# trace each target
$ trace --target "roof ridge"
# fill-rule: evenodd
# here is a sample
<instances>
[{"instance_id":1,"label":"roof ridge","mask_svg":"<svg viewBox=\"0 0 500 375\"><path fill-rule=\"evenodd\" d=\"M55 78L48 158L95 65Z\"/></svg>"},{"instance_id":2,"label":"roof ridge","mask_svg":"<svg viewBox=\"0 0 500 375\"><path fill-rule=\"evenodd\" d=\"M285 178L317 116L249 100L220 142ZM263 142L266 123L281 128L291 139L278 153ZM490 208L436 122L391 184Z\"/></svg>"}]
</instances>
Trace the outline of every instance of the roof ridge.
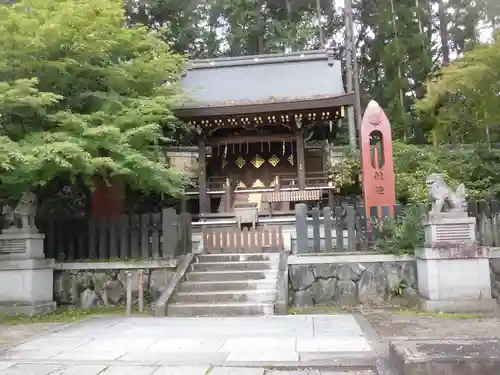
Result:
<instances>
[{"instance_id":1,"label":"roof ridge","mask_svg":"<svg viewBox=\"0 0 500 375\"><path fill-rule=\"evenodd\" d=\"M316 60L323 60L327 61L332 59L333 50L332 49L324 50L304 51L276 54L254 55L231 57L223 57L207 59L187 60L188 70L195 69L205 69L234 66L261 65L288 62L296 62Z\"/></svg>"}]
</instances>

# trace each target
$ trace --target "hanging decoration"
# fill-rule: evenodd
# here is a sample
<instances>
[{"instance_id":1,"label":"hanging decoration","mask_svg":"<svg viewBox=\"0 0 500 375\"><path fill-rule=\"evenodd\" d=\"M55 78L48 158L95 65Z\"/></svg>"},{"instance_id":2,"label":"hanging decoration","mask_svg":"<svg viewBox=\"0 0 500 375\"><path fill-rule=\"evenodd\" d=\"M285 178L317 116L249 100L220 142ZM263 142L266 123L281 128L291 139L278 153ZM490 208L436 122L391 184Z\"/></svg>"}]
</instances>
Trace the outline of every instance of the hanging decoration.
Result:
<instances>
[{"instance_id":1,"label":"hanging decoration","mask_svg":"<svg viewBox=\"0 0 500 375\"><path fill-rule=\"evenodd\" d=\"M223 157L226 158L227 156L227 141L225 145Z\"/></svg>"},{"instance_id":2,"label":"hanging decoration","mask_svg":"<svg viewBox=\"0 0 500 375\"><path fill-rule=\"evenodd\" d=\"M240 180L236 186L237 190L238 188L241 189L245 189L246 187L246 185L241 181Z\"/></svg>"},{"instance_id":3,"label":"hanging decoration","mask_svg":"<svg viewBox=\"0 0 500 375\"><path fill-rule=\"evenodd\" d=\"M265 186L263 182L259 179L258 179L252 184L252 188L264 188Z\"/></svg>"},{"instance_id":4,"label":"hanging decoration","mask_svg":"<svg viewBox=\"0 0 500 375\"><path fill-rule=\"evenodd\" d=\"M285 154L285 141L283 141L283 145L282 149L283 147L282 151L283 157Z\"/></svg>"},{"instance_id":5,"label":"hanging decoration","mask_svg":"<svg viewBox=\"0 0 500 375\"><path fill-rule=\"evenodd\" d=\"M274 153L268 160L268 161L274 168L279 162L280 160Z\"/></svg>"},{"instance_id":6,"label":"hanging decoration","mask_svg":"<svg viewBox=\"0 0 500 375\"><path fill-rule=\"evenodd\" d=\"M222 157L221 168L224 169L228 164L228 163L227 159L223 158Z\"/></svg>"},{"instance_id":7,"label":"hanging decoration","mask_svg":"<svg viewBox=\"0 0 500 375\"><path fill-rule=\"evenodd\" d=\"M294 165L294 161L293 154L290 154L290 155L287 159L292 166Z\"/></svg>"},{"instance_id":8,"label":"hanging decoration","mask_svg":"<svg viewBox=\"0 0 500 375\"><path fill-rule=\"evenodd\" d=\"M255 168L260 168L265 161L259 154L256 154L252 160L251 161Z\"/></svg>"},{"instance_id":9,"label":"hanging decoration","mask_svg":"<svg viewBox=\"0 0 500 375\"><path fill-rule=\"evenodd\" d=\"M238 167L239 168L241 169L246 163L246 162L240 155L235 161L235 163Z\"/></svg>"}]
</instances>

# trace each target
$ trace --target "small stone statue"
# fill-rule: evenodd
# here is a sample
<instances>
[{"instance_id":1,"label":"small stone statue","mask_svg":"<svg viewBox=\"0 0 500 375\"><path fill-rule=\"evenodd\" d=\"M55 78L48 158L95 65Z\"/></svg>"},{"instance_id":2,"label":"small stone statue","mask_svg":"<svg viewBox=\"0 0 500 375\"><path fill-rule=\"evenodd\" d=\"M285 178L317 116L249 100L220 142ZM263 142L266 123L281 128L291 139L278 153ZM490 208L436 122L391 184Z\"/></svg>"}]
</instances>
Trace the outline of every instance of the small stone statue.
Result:
<instances>
[{"instance_id":1,"label":"small stone statue","mask_svg":"<svg viewBox=\"0 0 500 375\"><path fill-rule=\"evenodd\" d=\"M14 210L9 206L4 206L2 212L6 222L6 229L17 229L23 232L37 232L35 223L37 200L36 194L28 191L23 194Z\"/></svg>"},{"instance_id":2,"label":"small stone statue","mask_svg":"<svg viewBox=\"0 0 500 375\"><path fill-rule=\"evenodd\" d=\"M442 212L444 203L447 202L450 206L450 211L455 212L464 212L467 207L465 187L463 183L459 185L455 191L448 186L444 180L443 174L435 173L427 177L426 181L429 197L432 203L432 208L431 212L436 214Z\"/></svg>"}]
</instances>

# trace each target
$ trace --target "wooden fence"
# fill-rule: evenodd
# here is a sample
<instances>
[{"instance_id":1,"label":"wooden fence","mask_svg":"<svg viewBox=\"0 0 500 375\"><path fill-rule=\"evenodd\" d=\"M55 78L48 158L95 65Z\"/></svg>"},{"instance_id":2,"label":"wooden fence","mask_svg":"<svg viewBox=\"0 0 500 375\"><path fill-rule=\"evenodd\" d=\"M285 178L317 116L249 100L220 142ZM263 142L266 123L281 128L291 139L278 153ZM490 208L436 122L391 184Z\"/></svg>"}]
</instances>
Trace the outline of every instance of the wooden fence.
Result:
<instances>
[{"instance_id":1,"label":"wooden fence","mask_svg":"<svg viewBox=\"0 0 500 375\"><path fill-rule=\"evenodd\" d=\"M283 243L282 228L279 226L270 226L272 227L248 228L241 229L236 227L220 228L210 230L204 229L203 234L204 252L209 253L216 253L241 252L245 253L260 252L280 252L283 248Z\"/></svg>"},{"instance_id":2,"label":"wooden fence","mask_svg":"<svg viewBox=\"0 0 500 375\"><path fill-rule=\"evenodd\" d=\"M362 204L354 206L350 205L337 206L332 208L326 207L322 210L316 209L308 210L304 204L297 204L295 211L296 218L297 248L299 252L365 251L371 250L380 237L380 228L376 223L380 222L379 213L384 217L402 217L409 206L403 207L399 205L379 207L370 207L368 211ZM476 234L479 245L494 247L500 247L500 201L468 200L468 216L476 218ZM430 205L424 204L415 205L424 216L430 209Z\"/></svg>"},{"instance_id":3,"label":"wooden fence","mask_svg":"<svg viewBox=\"0 0 500 375\"><path fill-rule=\"evenodd\" d=\"M173 208L167 208L160 213L137 215L125 215L109 218L85 217L80 218L48 219L37 219L37 225L40 231L46 235L45 242L45 253L47 258L55 258L61 261L83 260L134 259L171 259L191 251L191 215L187 213L178 215Z\"/></svg>"}]
</instances>

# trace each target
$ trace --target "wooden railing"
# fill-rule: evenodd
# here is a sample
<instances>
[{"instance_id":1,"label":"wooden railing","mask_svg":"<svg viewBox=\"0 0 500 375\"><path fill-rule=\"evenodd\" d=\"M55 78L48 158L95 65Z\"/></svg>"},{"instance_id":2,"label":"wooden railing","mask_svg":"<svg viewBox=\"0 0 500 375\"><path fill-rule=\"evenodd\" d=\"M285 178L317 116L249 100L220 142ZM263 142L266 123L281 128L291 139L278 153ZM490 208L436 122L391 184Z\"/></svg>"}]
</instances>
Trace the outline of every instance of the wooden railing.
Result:
<instances>
[{"instance_id":1,"label":"wooden railing","mask_svg":"<svg viewBox=\"0 0 500 375\"><path fill-rule=\"evenodd\" d=\"M290 173L284 173L276 175L277 179L272 186L260 187L253 187L249 186L244 188L236 188L236 181L229 181L231 191L238 192L267 192L276 190L276 185L283 191L298 190L298 179L296 174ZM306 189L316 188L329 189L334 188L329 180L328 174L325 172L307 172L305 178L305 185ZM227 187L228 178L220 176L212 176L207 179L207 193L210 195L218 195L225 194ZM198 194L198 189L196 186L190 188L186 191L188 195L194 195Z\"/></svg>"}]
</instances>

